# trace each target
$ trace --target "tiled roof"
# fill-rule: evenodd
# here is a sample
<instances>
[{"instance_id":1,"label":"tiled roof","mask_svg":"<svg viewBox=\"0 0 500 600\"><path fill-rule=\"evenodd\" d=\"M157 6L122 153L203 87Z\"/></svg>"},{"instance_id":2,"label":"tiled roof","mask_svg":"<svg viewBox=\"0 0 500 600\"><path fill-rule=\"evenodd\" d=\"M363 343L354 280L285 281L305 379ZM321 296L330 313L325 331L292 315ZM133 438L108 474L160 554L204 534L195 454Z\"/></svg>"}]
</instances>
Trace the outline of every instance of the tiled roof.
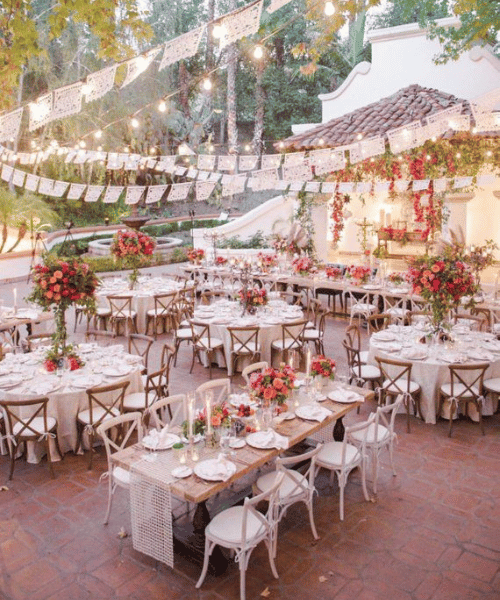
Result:
<instances>
[{"instance_id":1,"label":"tiled roof","mask_svg":"<svg viewBox=\"0 0 500 600\"><path fill-rule=\"evenodd\" d=\"M424 118L458 104L463 104L462 113L471 115L470 105L467 101L433 88L425 88L415 84L400 90L391 96L382 99L365 107L360 108L341 117L336 118L307 131L290 137L283 141L285 150L294 151L311 149L343 146L358 142L357 135L362 134L364 140L371 138L384 135L390 130L406 125L417 120L421 120L425 124ZM277 150L283 150L282 145L275 144Z\"/></svg>"}]
</instances>

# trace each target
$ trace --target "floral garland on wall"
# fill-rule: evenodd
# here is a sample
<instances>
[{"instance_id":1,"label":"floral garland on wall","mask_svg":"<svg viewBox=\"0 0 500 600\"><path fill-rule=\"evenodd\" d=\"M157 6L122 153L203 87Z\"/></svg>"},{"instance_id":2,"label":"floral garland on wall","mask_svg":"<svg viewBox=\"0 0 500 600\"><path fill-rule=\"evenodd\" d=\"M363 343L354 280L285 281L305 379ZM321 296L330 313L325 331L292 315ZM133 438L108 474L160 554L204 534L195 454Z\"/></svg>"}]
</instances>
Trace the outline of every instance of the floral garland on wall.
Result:
<instances>
[{"instance_id":1,"label":"floral garland on wall","mask_svg":"<svg viewBox=\"0 0 500 600\"><path fill-rule=\"evenodd\" d=\"M416 222L421 225L421 236L424 240L440 229L443 217L444 193L436 193L432 179L443 178L452 178L464 176L474 177L486 166L490 166L494 172L498 172L500 163L500 145L498 140L474 135L468 132L458 133L451 139L441 139L434 142L429 140L421 147L395 155L388 151L384 155L371 158L355 164L348 164L346 168L327 177L327 181L346 182L379 181L390 181L388 192L390 199L398 198L398 192L395 185L396 180L431 180L426 190L411 190L399 193L409 193ZM350 199L350 195L337 192L333 195L331 212L333 240L334 244L339 243L344 226L344 206ZM374 195L373 186L370 195ZM428 200L423 203L424 196Z\"/></svg>"}]
</instances>

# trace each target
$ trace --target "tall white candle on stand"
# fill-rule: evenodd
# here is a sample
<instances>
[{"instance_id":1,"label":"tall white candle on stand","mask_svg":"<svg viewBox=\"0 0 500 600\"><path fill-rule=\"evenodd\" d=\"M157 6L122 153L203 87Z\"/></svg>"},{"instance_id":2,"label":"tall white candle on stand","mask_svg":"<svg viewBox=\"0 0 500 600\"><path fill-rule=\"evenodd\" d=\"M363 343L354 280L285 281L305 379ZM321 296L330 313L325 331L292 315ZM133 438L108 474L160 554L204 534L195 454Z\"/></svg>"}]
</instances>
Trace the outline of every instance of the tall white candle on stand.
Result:
<instances>
[{"instance_id":1,"label":"tall white candle on stand","mask_svg":"<svg viewBox=\"0 0 500 600\"><path fill-rule=\"evenodd\" d=\"M212 393L208 392L205 395L205 402L206 416L207 424L206 433L210 436L212 432L211 415Z\"/></svg>"},{"instance_id":2,"label":"tall white candle on stand","mask_svg":"<svg viewBox=\"0 0 500 600\"><path fill-rule=\"evenodd\" d=\"M13 289L13 303L14 309L17 309L17 289L15 286Z\"/></svg>"},{"instance_id":3,"label":"tall white candle on stand","mask_svg":"<svg viewBox=\"0 0 500 600\"><path fill-rule=\"evenodd\" d=\"M193 432L194 410L194 394L188 392L187 399L187 410L188 432L188 439L191 440L193 436Z\"/></svg>"},{"instance_id":4,"label":"tall white candle on stand","mask_svg":"<svg viewBox=\"0 0 500 600\"><path fill-rule=\"evenodd\" d=\"M311 350L309 347L306 352L306 376L308 377L310 376L311 366Z\"/></svg>"},{"instance_id":5,"label":"tall white candle on stand","mask_svg":"<svg viewBox=\"0 0 500 600\"><path fill-rule=\"evenodd\" d=\"M381 209L380 212L379 220L380 222L380 227L385 227L385 213L384 209Z\"/></svg>"}]
</instances>

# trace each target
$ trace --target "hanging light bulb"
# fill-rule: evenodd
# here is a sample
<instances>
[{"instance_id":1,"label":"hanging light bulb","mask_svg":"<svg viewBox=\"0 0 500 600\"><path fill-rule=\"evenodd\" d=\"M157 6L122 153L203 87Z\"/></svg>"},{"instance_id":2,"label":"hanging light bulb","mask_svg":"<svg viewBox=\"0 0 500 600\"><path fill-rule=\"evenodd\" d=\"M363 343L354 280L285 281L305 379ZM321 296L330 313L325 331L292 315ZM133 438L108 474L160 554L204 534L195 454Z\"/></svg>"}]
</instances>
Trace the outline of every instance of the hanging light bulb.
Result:
<instances>
[{"instance_id":1,"label":"hanging light bulb","mask_svg":"<svg viewBox=\"0 0 500 600\"><path fill-rule=\"evenodd\" d=\"M217 39L220 39L224 37L226 30L225 26L220 24L216 24L213 28L212 33L213 37Z\"/></svg>"},{"instance_id":2,"label":"hanging light bulb","mask_svg":"<svg viewBox=\"0 0 500 600\"><path fill-rule=\"evenodd\" d=\"M82 139L79 143L79 147L83 149L84 148L86 147L86 142L83 140Z\"/></svg>"},{"instance_id":3,"label":"hanging light bulb","mask_svg":"<svg viewBox=\"0 0 500 600\"><path fill-rule=\"evenodd\" d=\"M87 96L89 95L92 90L92 88L88 83L84 83L86 84L83 84L81 89L82 95Z\"/></svg>"},{"instance_id":4,"label":"hanging light bulb","mask_svg":"<svg viewBox=\"0 0 500 600\"><path fill-rule=\"evenodd\" d=\"M139 127L139 120L135 117L133 117L130 122L132 127L135 128Z\"/></svg>"},{"instance_id":5,"label":"hanging light bulb","mask_svg":"<svg viewBox=\"0 0 500 600\"><path fill-rule=\"evenodd\" d=\"M103 134L102 130L97 130L94 134L95 139L101 139L102 137L102 132Z\"/></svg>"},{"instance_id":6,"label":"hanging light bulb","mask_svg":"<svg viewBox=\"0 0 500 600\"><path fill-rule=\"evenodd\" d=\"M261 45L257 45L254 50L253 54L255 59L260 59L263 57L264 53L263 47Z\"/></svg>"},{"instance_id":7,"label":"hanging light bulb","mask_svg":"<svg viewBox=\"0 0 500 600\"><path fill-rule=\"evenodd\" d=\"M102 152L102 146L99 145L97 148L98 153L99 152Z\"/></svg>"},{"instance_id":8,"label":"hanging light bulb","mask_svg":"<svg viewBox=\"0 0 500 600\"><path fill-rule=\"evenodd\" d=\"M328 1L325 3L324 10L324 14L327 16L332 16L335 12L335 7L333 3L334 2Z\"/></svg>"},{"instance_id":9,"label":"hanging light bulb","mask_svg":"<svg viewBox=\"0 0 500 600\"><path fill-rule=\"evenodd\" d=\"M167 106L165 101L163 100L158 104L158 108L159 112L166 112Z\"/></svg>"},{"instance_id":10,"label":"hanging light bulb","mask_svg":"<svg viewBox=\"0 0 500 600\"><path fill-rule=\"evenodd\" d=\"M211 78L205 78L203 81L203 88L208 91L212 89L212 83L210 79Z\"/></svg>"}]
</instances>

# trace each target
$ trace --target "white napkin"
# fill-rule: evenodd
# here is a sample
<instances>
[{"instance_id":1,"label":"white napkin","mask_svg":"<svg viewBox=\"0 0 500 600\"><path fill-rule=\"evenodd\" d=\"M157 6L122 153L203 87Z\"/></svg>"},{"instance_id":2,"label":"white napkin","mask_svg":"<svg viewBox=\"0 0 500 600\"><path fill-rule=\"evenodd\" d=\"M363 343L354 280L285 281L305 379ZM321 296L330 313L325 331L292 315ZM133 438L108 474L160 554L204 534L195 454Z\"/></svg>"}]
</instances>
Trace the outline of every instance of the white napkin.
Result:
<instances>
[{"instance_id":1,"label":"white napkin","mask_svg":"<svg viewBox=\"0 0 500 600\"><path fill-rule=\"evenodd\" d=\"M427 357L428 355L427 351L421 348L410 348L405 350L402 354L403 358L414 359L422 359Z\"/></svg>"},{"instance_id":2,"label":"white napkin","mask_svg":"<svg viewBox=\"0 0 500 600\"><path fill-rule=\"evenodd\" d=\"M388 352L398 352L401 350L402 346L401 344L390 342L389 343L385 342L384 344L378 344L378 348L379 346L383 351Z\"/></svg>"},{"instance_id":3,"label":"white napkin","mask_svg":"<svg viewBox=\"0 0 500 600\"><path fill-rule=\"evenodd\" d=\"M37 383L34 383L28 387L28 393L35 395L44 395L49 393L53 391L59 385L55 382L49 381L42 381Z\"/></svg>"},{"instance_id":4,"label":"white napkin","mask_svg":"<svg viewBox=\"0 0 500 600\"><path fill-rule=\"evenodd\" d=\"M288 449L288 438L279 434L271 429L266 431L257 432L253 434L253 439L255 443L263 447L267 448Z\"/></svg>"},{"instance_id":5,"label":"white napkin","mask_svg":"<svg viewBox=\"0 0 500 600\"><path fill-rule=\"evenodd\" d=\"M386 331L382 331L380 332L374 333L372 337L376 340L379 341L393 341L395 338L394 333L393 333Z\"/></svg>"},{"instance_id":6,"label":"white napkin","mask_svg":"<svg viewBox=\"0 0 500 600\"><path fill-rule=\"evenodd\" d=\"M331 411L321 406L314 404L310 404L301 406L296 410L296 414L305 418L321 422L329 416L331 416Z\"/></svg>"},{"instance_id":7,"label":"white napkin","mask_svg":"<svg viewBox=\"0 0 500 600\"><path fill-rule=\"evenodd\" d=\"M351 390L343 389L338 389L329 393L328 396L331 400L338 402L345 403L346 401L351 402L364 402L364 397L360 395L356 392Z\"/></svg>"},{"instance_id":8,"label":"white napkin","mask_svg":"<svg viewBox=\"0 0 500 600\"><path fill-rule=\"evenodd\" d=\"M200 468L202 465L202 472L205 476L222 479L223 481L227 481L234 473L236 469L234 463L229 461L221 454L219 454L216 460L210 460L200 464Z\"/></svg>"},{"instance_id":9,"label":"white napkin","mask_svg":"<svg viewBox=\"0 0 500 600\"><path fill-rule=\"evenodd\" d=\"M491 353L486 350L480 349L473 349L468 351L468 357L473 360L477 360L486 361L490 362L495 360L495 357Z\"/></svg>"},{"instance_id":10,"label":"white napkin","mask_svg":"<svg viewBox=\"0 0 500 600\"><path fill-rule=\"evenodd\" d=\"M169 432L167 426L160 431L154 429L149 432L147 436L144 436L143 441L149 446L156 448L165 448L181 440L178 436Z\"/></svg>"}]
</instances>

